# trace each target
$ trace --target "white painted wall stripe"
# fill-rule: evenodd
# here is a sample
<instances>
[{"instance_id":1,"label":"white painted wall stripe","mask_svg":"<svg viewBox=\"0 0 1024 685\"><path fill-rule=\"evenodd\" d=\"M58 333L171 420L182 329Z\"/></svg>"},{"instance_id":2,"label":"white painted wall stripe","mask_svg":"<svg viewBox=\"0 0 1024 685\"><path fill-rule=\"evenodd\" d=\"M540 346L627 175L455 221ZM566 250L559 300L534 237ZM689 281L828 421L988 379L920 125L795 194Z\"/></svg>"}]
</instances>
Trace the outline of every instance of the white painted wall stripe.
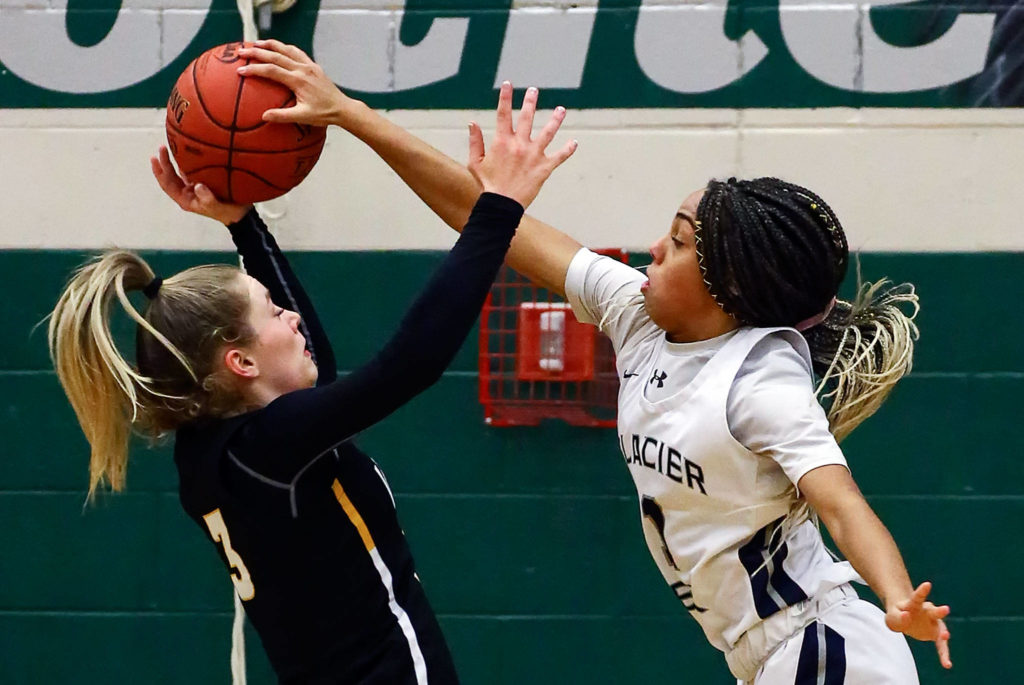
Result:
<instances>
[{"instance_id":1,"label":"white painted wall stripe","mask_svg":"<svg viewBox=\"0 0 1024 685\"><path fill-rule=\"evenodd\" d=\"M680 200L711 177L777 175L813 188L835 207L855 249L867 251L1024 251L1017 201L1024 179L1018 151L1024 124L1023 109L834 109L690 109L570 110L561 138L577 137L581 145L575 157L553 175L530 212L594 247L620 246L643 251L666 229ZM231 250L229 236L210 221L182 214L159 190L150 175L148 158L164 140L162 109L0 109L0 186L4 205L0 218L0 248L97 249L113 245L142 249ZM323 157L306 181L275 209L275 233L286 248L324 250L447 249L455 238L369 149L340 130L332 129ZM490 122L491 111L393 111L387 115L460 161L466 154L466 121Z\"/></svg>"}]
</instances>

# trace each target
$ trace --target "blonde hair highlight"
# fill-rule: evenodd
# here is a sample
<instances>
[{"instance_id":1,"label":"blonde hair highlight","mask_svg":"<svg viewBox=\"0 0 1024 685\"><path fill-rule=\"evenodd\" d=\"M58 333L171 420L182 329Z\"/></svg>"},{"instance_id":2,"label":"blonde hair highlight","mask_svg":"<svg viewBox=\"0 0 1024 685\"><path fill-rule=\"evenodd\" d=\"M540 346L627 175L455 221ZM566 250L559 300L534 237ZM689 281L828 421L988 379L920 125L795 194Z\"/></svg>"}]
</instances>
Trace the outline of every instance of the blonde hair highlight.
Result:
<instances>
[{"instance_id":1,"label":"blonde hair highlight","mask_svg":"<svg viewBox=\"0 0 1024 685\"><path fill-rule=\"evenodd\" d=\"M805 332L816 363L825 366L816 390L819 400L827 406L830 429L837 441L841 441L866 419L876 412L889 395L897 382L912 371L914 343L919 337L919 331L914 321L920 309L919 298L912 284L893 285L886 278L873 283L860 283L853 302L837 301L836 307L823 324Z\"/></svg>"}]
</instances>

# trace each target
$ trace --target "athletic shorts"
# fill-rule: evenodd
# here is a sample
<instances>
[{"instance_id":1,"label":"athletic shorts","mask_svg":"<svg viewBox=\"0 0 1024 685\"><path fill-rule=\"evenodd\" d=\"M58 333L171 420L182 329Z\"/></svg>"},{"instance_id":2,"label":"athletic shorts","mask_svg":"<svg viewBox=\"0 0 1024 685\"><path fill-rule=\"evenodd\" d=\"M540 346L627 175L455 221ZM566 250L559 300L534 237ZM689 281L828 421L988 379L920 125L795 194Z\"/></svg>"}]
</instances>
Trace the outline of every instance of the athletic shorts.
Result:
<instances>
[{"instance_id":1,"label":"athletic shorts","mask_svg":"<svg viewBox=\"0 0 1024 685\"><path fill-rule=\"evenodd\" d=\"M822 598L809 600L769 618L747 633L754 633L741 642L746 654L730 653L730 666L740 682L755 685L918 685L919 681L914 661L905 637L888 629L884 622L884 613L872 604L860 599L848 584L827 592ZM760 664L752 676L748 672L736 673L735 663L756 661Z\"/></svg>"}]
</instances>

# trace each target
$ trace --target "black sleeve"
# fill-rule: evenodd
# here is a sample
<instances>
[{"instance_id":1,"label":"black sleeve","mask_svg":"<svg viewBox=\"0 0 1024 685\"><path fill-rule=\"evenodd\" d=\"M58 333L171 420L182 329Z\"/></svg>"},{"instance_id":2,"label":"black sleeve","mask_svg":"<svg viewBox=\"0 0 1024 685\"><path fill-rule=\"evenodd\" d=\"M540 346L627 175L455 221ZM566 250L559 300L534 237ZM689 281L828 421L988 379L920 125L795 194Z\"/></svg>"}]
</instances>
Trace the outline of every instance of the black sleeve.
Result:
<instances>
[{"instance_id":1,"label":"black sleeve","mask_svg":"<svg viewBox=\"0 0 1024 685\"><path fill-rule=\"evenodd\" d=\"M394 335L369 362L329 385L288 393L271 402L250 422L233 447L233 453L251 469L276 481L289 482L309 461L384 418L438 380L470 332L502 262L524 211L519 203L500 195L485 192L479 199L460 237L404 316Z\"/></svg>"},{"instance_id":2,"label":"black sleeve","mask_svg":"<svg viewBox=\"0 0 1024 685\"><path fill-rule=\"evenodd\" d=\"M311 301L269 230L254 208L244 218L228 227L246 272L267 288L273 301L277 306L297 312L301 316L300 329L306 339L312 358L318 369L318 385L328 384L336 378L335 360L332 348Z\"/></svg>"}]
</instances>

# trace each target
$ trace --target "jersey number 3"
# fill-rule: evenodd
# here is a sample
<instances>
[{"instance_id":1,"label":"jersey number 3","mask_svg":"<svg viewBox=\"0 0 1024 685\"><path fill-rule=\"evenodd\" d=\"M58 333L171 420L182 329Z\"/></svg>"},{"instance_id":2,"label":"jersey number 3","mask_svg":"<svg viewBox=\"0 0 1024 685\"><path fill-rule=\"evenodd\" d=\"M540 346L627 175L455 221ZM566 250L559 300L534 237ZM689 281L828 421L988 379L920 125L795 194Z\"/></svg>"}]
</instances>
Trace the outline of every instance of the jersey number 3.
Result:
<instances>
[{"instance_id":1,"label":"jersey number 3","mask_svg":"<svg viewBox=\"0 0 1024 685\"><path fill-rule=\"evenodd\" d=\"M242 601L249 601L254 597L255 591L250 575L240 555L232 548L227 528L221 513L218 508L204 516L204 520L214 541L220 542L223 547L227 560L232 570L231 577L237 593Z\"/></svg>"}]
</instances>

